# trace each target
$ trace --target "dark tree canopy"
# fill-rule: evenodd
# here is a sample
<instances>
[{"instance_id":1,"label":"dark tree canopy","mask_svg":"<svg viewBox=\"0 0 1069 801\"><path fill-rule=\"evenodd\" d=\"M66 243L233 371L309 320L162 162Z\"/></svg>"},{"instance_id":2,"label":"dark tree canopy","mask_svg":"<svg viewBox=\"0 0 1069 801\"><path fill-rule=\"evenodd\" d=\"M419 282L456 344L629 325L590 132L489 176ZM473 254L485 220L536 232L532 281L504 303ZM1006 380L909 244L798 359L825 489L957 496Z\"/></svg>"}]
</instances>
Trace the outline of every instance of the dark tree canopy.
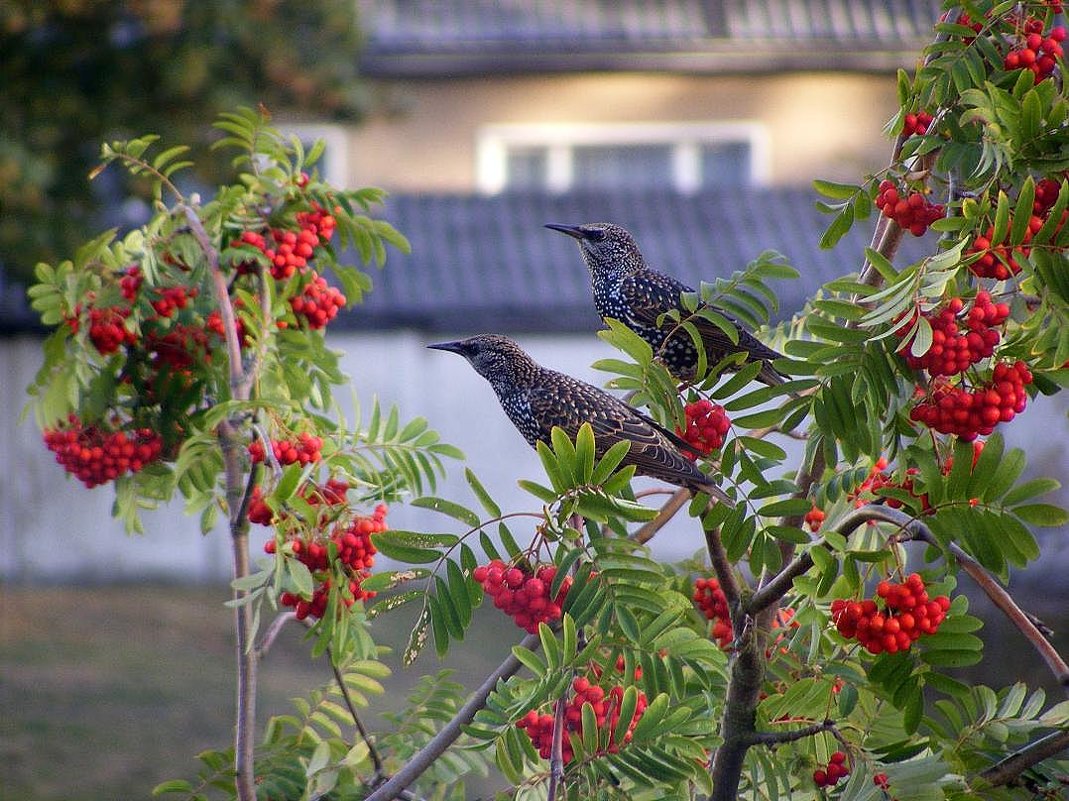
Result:
<instances>
[{"instance_id":1,"label":"dark tree canopy","mask_svg":"<svg viewBox=\"0 0 1069 801\"><path fill-rule=\"evenodd\" d=\"M57 259L104 224L116 224L118 213L101 214L104 202L120 195L111 184L92 185L86 176L97 161L101 141L153 130L205 148L207 124L223 109L262 103L275 112L323 119L352 119L360 115L365 100L356 71L358 33L352 0L215 0L209 3L178 0L9 0L0 5L0 197L0 267L12 278L27 279L36 261ZM197 157L198 165L208 165L201 178L213 183L212 161Z\"/></svg>"}]
</instances>

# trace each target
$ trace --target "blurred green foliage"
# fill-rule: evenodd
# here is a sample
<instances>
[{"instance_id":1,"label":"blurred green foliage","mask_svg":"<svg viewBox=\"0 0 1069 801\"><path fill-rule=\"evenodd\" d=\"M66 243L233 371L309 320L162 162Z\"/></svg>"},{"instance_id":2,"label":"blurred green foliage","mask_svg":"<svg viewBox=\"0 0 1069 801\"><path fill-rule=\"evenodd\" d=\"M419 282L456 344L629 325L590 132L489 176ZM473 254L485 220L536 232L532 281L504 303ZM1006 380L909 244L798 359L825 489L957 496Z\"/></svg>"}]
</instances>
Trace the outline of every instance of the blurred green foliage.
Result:
<instances>
[{"instance_id":1,"label":"blurred green foliage","mask_svg":"<svg viewBox=\"0 0 1069 801\"><path fill-rule=\"evenodd\" d=\"M351 120L359 117L366 100L355 68L360 36L352 0L69 0L3 0L0 6L0 267L13 279L28 280L37 261L54 261L104 226L121 221L118 211L102 214L105 205L133 190L147 197L148 186L91 185L87 175L98 160L100 142L148 130L164 132L169 140L193 143L201 180L213 185L220 157L209 158L206 152L208 124L222 110L242 104L263 106L296 119Z\"/></svg>"}]
</instances>

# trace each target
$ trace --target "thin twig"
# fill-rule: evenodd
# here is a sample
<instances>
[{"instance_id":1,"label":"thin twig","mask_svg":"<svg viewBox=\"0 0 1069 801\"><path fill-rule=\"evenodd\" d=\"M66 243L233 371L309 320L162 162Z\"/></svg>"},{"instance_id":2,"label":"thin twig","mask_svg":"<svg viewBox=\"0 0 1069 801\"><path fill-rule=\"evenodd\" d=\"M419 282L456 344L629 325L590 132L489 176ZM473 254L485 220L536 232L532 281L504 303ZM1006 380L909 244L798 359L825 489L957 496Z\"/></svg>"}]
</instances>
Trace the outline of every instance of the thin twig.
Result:
<instances>
[{"instance_id":1,"label":"thin twig","mask_svg":"<svg viewBox=\"0 0 1069 801\"><path fill-rule=\"evenodd\" d=\"M253 495L255 489L258 485L259 481L259 465L253 465L250 470L241 502L238 508L237 515L239 519L243 519L247 517L248 511Z\"/></svg>"},{"instance_id":2,"label":"thin twig","mask_svg":"<svg viewBox=\"0 0 1069 801\"><path fill-rule=\"evenodd\" d=\"M257 656L261 659L265 657L286 624L297 619L295 611L288 611L278 615L269 626L256 649Z\"/></svg>"},{"instance_id":3,"label":"thin twig","mask_svg":"<svg viewBox=\"0 0 1069 801\"><path fill-rule=\"evenodd\" d=\"M1069 730L1063 730L1048 735L1009 755L991 767L981 772L979 776L988 786L995 787L1011 784L1026 770L1044 760L1054 756L1064 750L1069 749Z\"/></svg>"},{"instance_id":4,"label":"thin twig","mask_svg":"<svg viewBox=\"0 0 1069 801\"><path fill-rule=\"evenodd\" d=\"M246 390L242 399L248 399L245 374L242 369L240 346L237 337L236 320L225 277L220 266L218 252L212 243L196 211L190 206L183 203L177 208L183 213L190 225L191 232L203 251L208 262L215 298L218 305L224 328L225 342L229 360L229 374L232 391L237 399L239 387Z\"/></svg>"},{"instance_id":5,"label":"thin twig","mask_svg":"<svg viewBox=\"0 0 1069 801\"><path fill-rule=\"evenodd\" d=\"M552 733L550 763L550 774L547 795L547 801L555 801L560 788L563 782L564 769L563 752L563 740L564 736L566 703L562 695L554 703L554 719Z\"/></svg>"},{"instance_id":6,"label":"thin twig","mask_svg":"<svg viewBox=\"0 0 1069 801\"><path fill-rule=\"evenodd\" d=\"M753 732L746 738L749 744L771 746L795 741L836 729L833 720L828 719L823 722L809 725L800 729L780 732Z\"/></svg>"},{"instance_id":7,"label":"thin twig","mask_svg":"<svg viewBox=\"0 0 1069 801\"><path fill-rule=\"evenodd\" d=\"M381 775L383 771L383 763L370 737L361 720L354 702L345 681L343 675L334 658L332 650L328 645L326 655L330 664L337 684L341 692L347 708L353 719L356 728L361 738L367 747L369 755L372 761L376 775Z\"/></svg>"},{"instance_id":8,"label":"thin twig","mask_svg":"<svg viewBox=\"0 0 1069 801\"><path fill-rule=\"evenodd\" d=\"M264 451L264 460L271 466L272 474L276 482L282 479L283 469L274 452L271 441L262 427L259 423L253 423L252 429L262 444Z\"/></svg>"},{"instance_id":9,"label":"thin twig","mask_svg":"<svg viewBox=\"0 0 1069 801\"><path fill-rule=\"evenodd\" d=\"M254 749L257 655L251 641L253 626L252 609L247 603L235 607L237 674L237 709L235 731L235 788L240 801L255 801ZM191 231L207 260L214 298L223 319L231 400L249 400L254 376L243 371L233 308L226 279L220 267L219 255L194 208L182 201L177 207L189 223ZM228 418L217 426L216 435L222 451L235 580L239 580L249 575L250 563L248 548L248 520L244 512L250 490L245 476L238 440L237 421ZM235 589L234 599L240 601L247 595L247 591Z\"/></svg>"},{"instance_id":10,"label":"thin twig","mask_svg":"<svg viewBox=\"0 0 1069 801\"><path fill-rule=\"evenodd\" d=\"M461 734L462 727L470 722L478 710L482 708L498 682L515 674L523 665L512 653L490 674L455 715L421 750L411 757L404 767L370 794L364 801L390 801L396 798L443 754ZM533 650L541 644L537 634L529 634L520 642L519 646Z\"/></svg>"},{"instance_id":11,"label":"thin twig","mask_svg":"<svg viewBox=\"0 0 1069 801\"><path fill-rule=\"evenodd\" d=\"M673 518L690 500L691 494L689 490L682 488L673 493L669 499L661 508L655 517L639 528L632 537L638 543L646 543L655 536L657 532Z\"/></svg>"},{"instance_id":12,"label":"thin twig","mask_svg":"<svg viewBox=\"0 0 1069 801\"><path fill-rule=\"evenodd\" d=\"M251 604L236 604L235 615L237 673L237 709L235 731L235 787L240 801L255 801L256 793L254 770L254 738L256 701L257 655L252 645L253 621ZM222 452L226 485L227 504L230 511L230 527L234 580L241 580L250 574L250 561L248 545L248 519L238 514L242 504L244 477L237 440L237 433L230 420L223 420L216 429ZM248 594L246 590L234 589L234 600L241 601Z\"/></svg>"},{"instance_id":13,"label":"thin twig","mask_svg":"<svg viewBox=\"0 0 1069 801\"><path fill-rule=\"evenodd\" d=\"M926 526L907 514L880 504L870 504L853 511L842 518L834 530L842 535L847 536L864 523L873 520L891 523L898 526L912 538L922 538L930 535ZM814 565L809 549L786 566L772 579L751 597L747 610L751 614L756 614L773 604L785 595L791 589L794 579L808 571ZM813 547L827 547L822 543Z\"/></svg>"},{"instance_id":14,"label":"thin twig","mask_svg":"<svg viewBox=\"0 0 1069 801\"><path fill-rule=\"evenodd\" d=\"M984 567L955 543L950 543L948 548L963 569L984 592L994 604L1019 630L1045 662L1064 692L1069 696L1069 666L1036 624L1033 617L1023 611L1013 598L991 575ZM930 544L937 545L934 538L929 534L923 539Z\"/></svg>"}]
</instances>

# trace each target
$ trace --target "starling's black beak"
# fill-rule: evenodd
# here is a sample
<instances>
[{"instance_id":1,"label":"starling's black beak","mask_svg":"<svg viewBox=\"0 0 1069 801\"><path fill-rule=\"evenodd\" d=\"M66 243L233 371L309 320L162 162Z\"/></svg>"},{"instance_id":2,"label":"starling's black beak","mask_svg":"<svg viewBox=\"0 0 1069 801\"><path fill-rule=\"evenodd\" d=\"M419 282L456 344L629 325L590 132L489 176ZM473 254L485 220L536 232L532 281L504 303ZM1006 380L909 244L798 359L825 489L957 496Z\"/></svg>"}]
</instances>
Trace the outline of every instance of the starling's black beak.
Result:
<instances>
[{"instance_id":1,"label":"starling's black beak","mask_svg":"<svg viewBox=\"0 0 1069 801\"><path fill-rule=\"evenodd\" d=\"M544 226L545 227L565 234L578 240L586 239L586 232L579 226L560 224L555 224L551 223Z\"/></svg>"},{"instance_id":2,"label":"starling's black beak","mask_svg":"<svg viewBox=\"0 0 1069 801\"><path fill-rule=\"evenodd\" d=\"M463 355L463 341L449 341L447 342L435 343L426 345L427 348L451 352Z\"/></svg>"}]
</instances>

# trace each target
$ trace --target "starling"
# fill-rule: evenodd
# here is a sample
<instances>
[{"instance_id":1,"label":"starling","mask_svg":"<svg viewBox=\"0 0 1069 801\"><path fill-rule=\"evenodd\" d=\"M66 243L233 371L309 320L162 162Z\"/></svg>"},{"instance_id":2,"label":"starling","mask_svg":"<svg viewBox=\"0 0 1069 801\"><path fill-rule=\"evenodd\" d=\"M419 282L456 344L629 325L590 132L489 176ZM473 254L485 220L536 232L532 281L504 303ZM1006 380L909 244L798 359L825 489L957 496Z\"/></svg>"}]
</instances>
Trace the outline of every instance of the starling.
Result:
<instances>
[{"instance_id":1,"label":"starling","mask_svg":"<svg viewBox=\"0 0 1069 801\"><path fill-rule=\"evenodd\" d=\"M624 438L632 443L622 465L635 465L637 473L712 496L725 503L734 504L681 450L694 452L691 446L638 410L598 388L539 365L511 339L502 335L484 334L461 340L432 344L427 347L453 352L465 357L476 371L489 381L508 417L533 448L539 441L550 444L552 427L559 427L573 440L583 423L590 423L595 437L596 457L600 458L613 445Z\"/></svg>"},{"instance_id":2,"label":"starling","mask_svg":"<svg viewBox=\"0 0 1069 801\"><path fill-rule=\"evenodd\" d=\"M677 309L685 318L688 313L682 306L681 295L694 291L675 279L648 267L632 235L623 227L609 223L592 223L580 225L546 224L547 228L562 232L576 239L590 273L594 302L598 314L604 319L615 319L623 323L649 343L670 373L679 380L690 381L697 371L698 355L690 335L681 329L668 338L677 323L668 319L658 326L658 319L667 312ZM784 357L761 342L731 315L716 307L710 307L733 324L738 332L738 342L734 344L721 328L700 317L691 318L701 337L707 356L712 363L732 353L744 352L748 363L761 360L762 366L756 379L770 386L782 384L786 379L773 368L770 361Z\"/></svg>"}]
</instances>

